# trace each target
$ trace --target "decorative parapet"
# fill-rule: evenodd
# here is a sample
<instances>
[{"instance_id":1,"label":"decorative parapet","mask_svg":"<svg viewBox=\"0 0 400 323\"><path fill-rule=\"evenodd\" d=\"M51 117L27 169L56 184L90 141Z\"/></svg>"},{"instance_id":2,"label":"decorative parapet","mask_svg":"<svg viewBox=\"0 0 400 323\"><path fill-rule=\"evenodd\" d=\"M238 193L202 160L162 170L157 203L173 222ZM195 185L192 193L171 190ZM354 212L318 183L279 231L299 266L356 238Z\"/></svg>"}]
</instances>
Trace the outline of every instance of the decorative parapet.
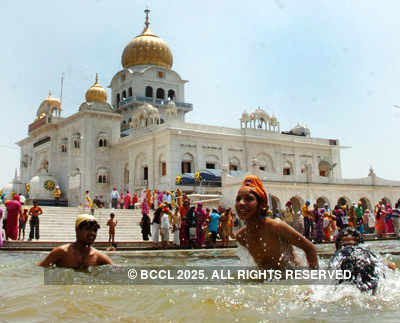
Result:
<instances>
[{"instance_id":1,"label":"decorative parapet","mask_svg":"<svg viewBox=\"0 0 400 323\"><path fill-rule=\"evenodd\" d=\"M45 116L36 120L32 123L29 125L28 129L28 133L30 133L34 130L37 129L42 126L48 123L48 118Z\"/></svg>"}]
</instances>

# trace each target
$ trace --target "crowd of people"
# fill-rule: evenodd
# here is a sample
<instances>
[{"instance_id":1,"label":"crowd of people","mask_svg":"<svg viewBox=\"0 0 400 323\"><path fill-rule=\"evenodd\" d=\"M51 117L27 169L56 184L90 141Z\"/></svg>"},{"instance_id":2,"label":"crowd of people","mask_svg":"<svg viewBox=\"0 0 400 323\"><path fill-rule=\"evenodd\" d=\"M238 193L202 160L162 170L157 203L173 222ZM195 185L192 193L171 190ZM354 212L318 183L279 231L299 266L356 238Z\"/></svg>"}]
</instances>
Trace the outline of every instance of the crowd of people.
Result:
<instances>
[{"instance_id":1,"label":"crowd of people","mask_svg":"<svg viewBox=\"0 0 400 323\"><path fill-rule=\"evenodd\" d=\"M2 246L4 240L25 240L25 233L26 225L29 221L30 229L28 241L34 239L39 240L39 217L43 212L37 201L33 199L33 206L29 208L25 208L25 199L24 195L14 193L11 200L4 199L5 213L1 207L0 210L0 246Z\"/></svg>"},{"instance_id":2,"label":"crowd of people","mask_svg":"<svg viewBox=\"0 0 400 323\"><path fill-rule=\"evenodd\" d=\"M151 239L155 247L197 248L206 247L215 247L217 238L221 240L221 245L225 247L229 245L229 238L235 239L235 232L241 227L242 221L233 211L231 207L210 209L203 207L202 203L192 202L179 188L175 191L143 190L139 193L119 192L115 186L110 195L111 206L116 209L141 209L142 217L140 224L143 240L147 242ZM393 234L399 237L400 225L400 198L394 208L383 199L377 202L373 210L364 209L362 202L358 201L349 205L336 205L332 210L327 203L320 207L315 203L312 207L310 201L306 201L300 209L296 211L290 199L285 205L285 209L280 211L266 207L264 217L274 219L278 218L285 222L309 240L317 243L334 241L341 229L351 227L355 229L361 234L374 234L378 237ZM7 200L3 192L1 196L7 213L7 220L3 217L3 211L0 207L0 220L2 216L4 233L0 235L0 240L25 240L25 229L28 222L30 226L29 239L39 239L39 215L43 212L37 202L33 200L33 208L25 208L25 198L23 194L15 194L11 200ZM104 208L104 203L96 195L93 201L89 192L85 191L85 208L90 209L93 216L96 208ZM110 236L110 243L114 243L115 231L117 222L114 214L109 224ZM55 197L59 198L61 192L56 192Z\"/></svg>"},{"instance_id":3,"label":"crowd of people","mask_svg":"<svg viewBox=\"0 0 400 323\"><path fill-rule=\"evenodd\" d=\"M326 203L321 207L314 203L311 208L311 201L306 201L299 211L295 212L291 201L286 202L285 209L281 212L275 212L267 211L267 214L273 218L280 218L301 233L310 240L317 242L329 242L334 241L340 230L347 227L355 228L361 234L376 234L377 237L383 237L387 234L393 234L399 237L400 223L400 198L394 208L382 198L376 204L373 210L365 209L361 201L356 202L351 205L336 205L332 211Z\"/></svg>"},{"instance_id":4,"label":"crowd of people","mask_svg":"<svg viewBox=\"0 0 400 323\"><path fill-rule=\"evenodd\" d=\"M268 269L286 269L300 266L316 270L319 266L316 248L310 240L314 225L309 201L302 208L304 230L308 233L308 238L297 231L284 221L273 219L268 210L268 200L266 190L257 176L251 175L246 177L236 196L235 207L239 218L245 223L236 234L236 238L240 245L247 249L259 268ZM232 220L232 210L228 209L219 211L215 209L207 212L199 202L196 206L191 206L189 198L177 191L176 206L168 201L161 201L157 206L154 212L152 222L149 216L149 207L145 190L141 200L142 212L142 219L141 223L143 238L148 239L149 233L153 234L153 240L157 242L160 234L162 246L166 247L169 240L169 233L171 229L174 236L173 240L176 245L186 246L192 243L202 248L206 236L210 234L213 243L217 234L223 237L233 236L232 226L220 227L224 223ZM383 263L373 252L358 244L362 241L360 232L354 228L364 223L357 222L357 218L343 222L342 215L349 216L344 208L337 208L331 213L326 205L320 210L314 206L315 212L325 216L327 212L341 229L335 240L337 250L329 263L330 268L351 271L351 277L338 281L339 284L343 282L350 283L356 286L362 291L371 291L374 295L381 277L376 269ZM52 266L67 267L84 270L91 266L114 264L110 258L92 247L100 227L94 215L82 214L75 219L76 241L55 248L38 264L45 267ZM113 212L107 224L110 228L110 241L113 241L113 235L117 222ZM307 264L294 251L294 246L304 250ZM375 207L377 215L383 208L383 201L379 201ZM385 260L386 266L396 271L397 266L389 261ZM292 208L291 203L287 203L287 208ZM349 221L354 221L354 227L350 225Z\"/></svg>"}]
</instances>

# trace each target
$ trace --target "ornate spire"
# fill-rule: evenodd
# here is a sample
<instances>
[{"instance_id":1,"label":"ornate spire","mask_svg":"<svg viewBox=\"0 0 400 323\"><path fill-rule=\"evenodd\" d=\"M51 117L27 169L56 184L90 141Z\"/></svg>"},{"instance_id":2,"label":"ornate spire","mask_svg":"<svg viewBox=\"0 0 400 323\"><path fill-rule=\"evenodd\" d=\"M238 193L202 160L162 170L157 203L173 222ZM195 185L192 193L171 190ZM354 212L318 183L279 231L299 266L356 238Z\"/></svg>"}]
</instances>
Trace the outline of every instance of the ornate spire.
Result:
<instances>
[{"instance_id":1,"label":"ornate spire","mask_svg":"<svg viewBox=\"0 0 400 323\"><path fill-rule=\"evenodd\" d=\"M49 90L48 98L49 97L51 97L51 90Z\"/></svg>"},{"instance_id":2,"label":"ornate spire","mask_svg":"<svg viewBox=\"0 0 400 323\"><path fill-rule=\"evenodd\" d=\"M147 7L144 11L146 15L145 26L146 26L145 28L146 30L149 26L150 25L149 18L150 9L148 8Z\"/></svg>"}]
</instances>

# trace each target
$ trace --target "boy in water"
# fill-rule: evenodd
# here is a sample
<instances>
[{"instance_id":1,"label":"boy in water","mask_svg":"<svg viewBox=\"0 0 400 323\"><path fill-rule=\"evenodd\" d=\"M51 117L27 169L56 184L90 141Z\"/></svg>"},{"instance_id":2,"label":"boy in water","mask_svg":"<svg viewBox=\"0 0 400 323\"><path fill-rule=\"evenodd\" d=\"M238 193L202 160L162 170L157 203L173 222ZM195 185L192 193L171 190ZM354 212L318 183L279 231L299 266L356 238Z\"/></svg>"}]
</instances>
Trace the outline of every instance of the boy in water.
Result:
<instances>
[{"instance_id":1,"label":"boy in water","mask_svg":"<svg viewBox=\"0 0 400 323\"><path fill-rule=\"evenodd\" d=\"M76 238L76 242L63 245L55 248L48 254L46 258L39 263L40 266L47 267L54 265L58 267L64 267L76 269L85 270L90 266L96 266L109 264L113 264L112 260L106 255L91 246L94 242L97 235L97 231L100 227L100 226L94 216L86 214L82 214L77 217L75 222Z\"/></svg>"},{"instance_id":2,"label":"boy in water","mask_svg":"<svg viewBox=\"0 0 400 323\"><path fill-rule=\"evenodd\" d=\"M382 267L378 258L372 251L358 245L362 242L361 235L354 227L347 227L340 231L335 241L336 251L335 255L330 259L330 267L335 269L348 270L352 271L352 276L346 280L338 280L339 284L345 282L350 282L362 291L367 291L372 290L374 295L380 276L384 276L379 272ZM386 260L385 262L388 267L393 270L397 268L396 264Z\"/></svg>"},{"instance_id":3,"label":"boy in water","mask_svg":"<svg viewBox=\"0 0 400 323\"><path fill-rule=\"evenodd\" d=\"M116 214L112 213L110 214L110 218L107 223L107 226L109 226L109 243L110 241L113 245L114 244L115 232L115 228L117 225L117 220L115 220L115 215Z\"/></svg>"},{"instance_id":4,"label":"boy in water","mask_svg":"<svg viewBox=\"0 0 400 323\"><path fill-rule=\"evenodd\" d=\"M267 194L260 180L257 176L251 175L246 177L242 185L237 194L235 207L238 215L245 223L245 227L241 228L237 235L237 239L240 244L247 248L249 252L258 266L264 269L279 269L283 270L294 265L300 265L299 261L295 255L293 249L293 245L303 250L306 255L309 267L314 269L318 267L318 260L316 250L313 244L283 221L263 217L267 206Z\"/></svg>"}]
</instances>

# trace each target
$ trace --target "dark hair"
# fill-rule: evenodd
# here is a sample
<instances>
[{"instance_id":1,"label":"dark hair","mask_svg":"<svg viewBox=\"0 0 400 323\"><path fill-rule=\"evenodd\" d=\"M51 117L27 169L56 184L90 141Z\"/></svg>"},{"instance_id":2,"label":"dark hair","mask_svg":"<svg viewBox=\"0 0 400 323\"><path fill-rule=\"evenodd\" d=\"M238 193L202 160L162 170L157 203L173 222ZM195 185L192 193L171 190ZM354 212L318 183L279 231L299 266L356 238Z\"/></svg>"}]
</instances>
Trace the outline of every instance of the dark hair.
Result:
<instances>
[{"instance_id":1,"label":"dark hair","mask_svg":"<svg viewBox=\"0 0 400 323\"><path fill-rule=\"evenodd\" d=\"M356 240L358 244L363 242L361 235L357 230L352 227L346 227L340 231L335 241L336 250L340 249L342 240L345 236L353 236Z\"/></svg>"},{"instance_id":2,"label":"dark hair","mask_svg":"<svg viewBox=\"0 0 400 323\"><path fill-rule=\"evenodd\" d=\"M98 221L86 220L82 222L81 222L78 227L79 230L81 230L87 227L88 228L92 228L92 227L94 228L95 226L96 230L97 231L100 227L100 225L96 222Z\"/></svg>"},{"instance_id":3,"label":"dark hair","mask_svg":"<svg viewBox=\"0 0 400 323\"><path fill-rule=\"evenodd\" d=\"M113 217L111 218L115 217L115 214L114 213L110 213L110 217Z\"/></svg>"},{"instance_id":4,"label":"dark hair","mask_svg":"<svg viewBox=\"0 0 400 323\"><path fill-rule=\"evenodd\" d=\"M36 200L37 199L33 200L33 202L31 203L36 204L39 202Z\"/></svg>"},{"instance_id":5,"label":"dark hair","mask_svg":"<svg viewBox=\"0 0 400 323\"><path fill-rule=\"evenodd\" d=\"M116 249L117 249L117 245L118 244L114 243L111 245Z\"/></svg>"}]
</instances>

